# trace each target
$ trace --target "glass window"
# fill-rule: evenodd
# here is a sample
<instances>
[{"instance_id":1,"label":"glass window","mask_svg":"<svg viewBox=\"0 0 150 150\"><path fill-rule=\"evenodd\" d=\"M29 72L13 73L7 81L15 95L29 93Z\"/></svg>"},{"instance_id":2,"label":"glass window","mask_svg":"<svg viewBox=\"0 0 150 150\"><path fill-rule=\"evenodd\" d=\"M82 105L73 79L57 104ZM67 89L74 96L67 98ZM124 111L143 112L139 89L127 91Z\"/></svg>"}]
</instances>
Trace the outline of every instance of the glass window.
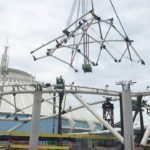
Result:
<instances>
[{"instance_id":1,"label":"glass window","mask_svg":"<svg viewBox=\"0 0 150 150\"><path fill-rule=\"evenodd\" d=\"M70 122L66 119L62 119L62 126L70 126L69 123Z\"/></svg>"},{"instance_id":2,"label":"glass window","mask_svg":"<svg viewBox=\"0 0 150 150\"><path fill-rule=\"evenodd\" d=\"M87 122L83 121L79 121L75 120L76 126L76 127L83 128L89 128L89 126Z\"/></svg>"},{"instance_id":3,"label":"glass window","mask_svg":"<svg viewBox=\"0 0 150 150\"><path fill-rule=\"evenodd\" d=\"M96 124L96 128L94 129L98 130L102 130L102 128L101 124L97 123L94 124Z\"/></svg>"}]
</instances>

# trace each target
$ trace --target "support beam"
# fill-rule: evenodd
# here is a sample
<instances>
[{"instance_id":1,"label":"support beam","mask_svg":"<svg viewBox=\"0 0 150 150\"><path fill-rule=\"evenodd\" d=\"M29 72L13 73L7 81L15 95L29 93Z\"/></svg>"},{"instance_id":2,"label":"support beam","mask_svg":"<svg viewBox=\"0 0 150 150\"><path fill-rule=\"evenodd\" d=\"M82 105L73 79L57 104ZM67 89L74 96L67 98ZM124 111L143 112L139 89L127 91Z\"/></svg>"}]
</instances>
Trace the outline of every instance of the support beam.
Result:
<instances>
[{"instance_id":1,"label":"support beam","mask_svg":"<svg viewBox=\"0 0 150 150\"><path fill-rule=\"evenodd\" d=\"M83 104L86 108L88 110L103 124L108 130L110 130L111 133L122 143L124 143L124 140L122 136L112 127L98 114L92 109L90 105L85 102L79 95L75 94L73 94L76 98L77 99L79 100L81 104Z\"/></svg>"},{"instance_id":2,"label":"support beam","mask_svg":"<svg viewBox=\"0 0 150 150\"><path fill-rule=\"evenodd\" d=\"M122 93L119 93L120 103L120 117L121 131L121 135L123 136L124 135L123 124L123 115L122 102Z\"/></svg>"},{"instance_id":3,"label":"support beam","mask_svg":"<svg viewBox=\"0 0 150 150\"><path fill-rule=\"evenodd\" d=\"M39 129L40 119L41 107L42 93L41 89L42 90L40 86L38 88L37 86L36 92L34 94L33 108L32 111L32 119L31 124L30 137L29 146L29 150L37 150L38 148L38 139Z\"/></svg>"},{"instance_id":4,"label":"support beam","mask_svg":"<svg viewBox=\"0 0 150 150\"><path fill-rule=\"evenodd\" d=\"M148 125L143 137L141 143L139 143L143 146L146 146L148 138L149 138L150 134L150 122L149 125Z\"/></svg>"},{"instance_id":5,"label":"support beam","mask_svg":"<svg viewBox=\"0 0 150 150\"><path fill-rule=\"evenodd\" d=\"M9 133L10 133L21 127L24 123L22 122L14 126L8 130L6 131Z\"/></svg>"},{"instance_id":6,"label":"support beam","mask_svg":"<svg viewBox=\"0 0 150 150\"><path fill-rule=\"evenodd\" d=\"M65 85L65 89L53 89L54 86L58 86L57 85L53 85L51 89L45 88L43 88L42 93L56 93L64 91L64 93L74 93L89 94L99 95L114 96L118 96L118 92L117 91L113 91L102 89L93 88L78 86L69 86ZM24 90L16 91L8 90L10 91L2 92L0 93L0 97L7 95L10 95L15 93L18 94L33 94L35 93L35 89L34 88L38 85L29 85L25 86L24 84L25 89ZM1 87L13 87L13 85L9 86L0 86ZM29 90L26 89L30 88L29 89ZM10 89L12 88L7 88ZM149 94L150 96L150 93Z\"/></svg>"},{"instance_id":7,"label":"support beam","mask_svg":"<svg viewBox=\"0 0 150 150\"><path fill-rule=\"evenodd\" d=\"M64 93L72 93L91 94L96 95L113 96L119 96L120 91L115 91L103 89L94 88L90 87L76 86L65 85L65 88ZM22 85L5 85L0 86L1 90L2 89L5 87L11 87L7 89L9 90L5 92L3 90L0 94L0 97L7 95L10 95L14 93L19 94L34 94L35 91L34 86L35 88L36 84L26 84ZM56 85L51 85L51 88L47 89L49 88L43 88L43 93L55 93L62 92L62 89L56 89L52 88L58 85ZM148 91L149 92L145 92L131 93L132 98L133 97L142 96L150 96L150 92ZM17 88L23 89L19 91L12 91L12 87L16 87L17 86ZM27 90L28 89L30 90Z\"/></svg>"},{"instance_id":8,"label":"support beam","mask_svg":"<svg viewBox=\"0 0 150 150\"><path fill-rule=\"evenodd\" d=\"M53 114L56 114L56 93L52 93L54 94L53 101ZM55 132L55 117L53 117L53 135Z\"/></svg>"},{"instance_id":9,"label":"support beam","mask_svg":"<svg viewBox=\"0 0 150 150\"><path fill-rule=\"evenodd\" d=\"M62 109L62 103L64 95L64 93L62 92L60 93L59 94L59 108L58 121L58 134L62 134L62 111L61 113Z\"/></svg>"},{"instance_id":10,"label":"support beam","mask_svg":"<svg viewBox=\"0 0 150 150\"><path fill-rule=\"evenodd\" d=\"M62 103L64 95L64 92L60 92L62 93L59 93L59 108L58 121L58 134L62 134ZM60 138L58 142L58 145L62 146L60 145L64 144L62 142L62 138Z\"/></svg>"},{"instance_id":11,"label":"support beam","mask_svg":"<svg viewBox=\"0 0 150 150\"><path fill-rule=\"evenodd\" d=\"M138 104L138 109L140 116L140 122L141 134L143 137L144 131L144 123L142 111L142 96L138 96L137 98Z\"/></svg>"},{"instance_id":12,"label":"support beam","mask_svg":"<svg viewBox=\"0 0 150 150\"><path fill-rule=\"evenodd\" d=\"M82 106L78 106L73 108L69 108L64 111L66 112L62 114L64 114L78 110L83 108L86 106L80 105ZM23 122L22 125L23 125L28 122L32 120L32 118L30 117L26 118L18 118L18 121ZM40 120L44 120L49 118L53 118L58 116L58 113L54 114L53 114L46 116L44 116L40 117ZM12 121L15 119L12 118L0 117L0 121ZM93 105L91 106L99 104L103 102L105 102L100 100L92 103L89 103L89 105ZM112 100L115 101L117 100ZM57 108L57 105L56 106Z\"/></svg>"},{"instance_id":13,"label":"support beam","mask_svg":"<svg viewBox=\"0 0 150 150\"><path fill-rule=\"evenodd\" d=\"M134 83L130 81L129 82L123 81L116 84L121 85L122 85L122 108L121 106L123 113L123 121L124 137L124 149L127 150L134 150L134 140L133 125L132 110L132 105L131 96L130 85Z\"/></svg>"},{"instance_id":14,"label":"support beam","mask_svg":"<svg viewBox=\"0 0 150 150\"><path fill-rule=\"evenodd\" d=\"M120 122L121 132L120 132L123 137L124 137L124 133L123 124L123 115L122 102L122 93L119 93L120 105ZM122 143L121 148L123 150L124 150L124 145Z\"/></svg>"}]
</instances>

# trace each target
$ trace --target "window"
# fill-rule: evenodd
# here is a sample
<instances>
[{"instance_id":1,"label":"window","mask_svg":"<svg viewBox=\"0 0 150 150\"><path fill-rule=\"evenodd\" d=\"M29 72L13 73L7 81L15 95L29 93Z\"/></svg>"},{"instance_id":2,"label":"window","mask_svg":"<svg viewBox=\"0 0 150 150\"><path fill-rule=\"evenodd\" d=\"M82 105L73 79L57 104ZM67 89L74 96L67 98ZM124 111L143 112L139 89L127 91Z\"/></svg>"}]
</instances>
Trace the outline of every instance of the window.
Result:
<instances>
[{"instance_id":1,"label":"window","mask_svg":"<svg viewBox=\"0 0 150 150\"><path fill-rule=\"evenodd\" d=\"M102 128L101 124L97 123L94 124L96 124L96 128L94 129L98 130L102 130Z\"/></svg>"},{"instance_id":2,"label":"window","mask_svg":"<svg viewBox=\"0 0 150 150\"><path fill-rule=\"evenodd\" d=\"M79 121L75 120L76 126L74 127L83 128L89 128L89 126L87 122L83 121Z\"/></svg>"}]
</instances>

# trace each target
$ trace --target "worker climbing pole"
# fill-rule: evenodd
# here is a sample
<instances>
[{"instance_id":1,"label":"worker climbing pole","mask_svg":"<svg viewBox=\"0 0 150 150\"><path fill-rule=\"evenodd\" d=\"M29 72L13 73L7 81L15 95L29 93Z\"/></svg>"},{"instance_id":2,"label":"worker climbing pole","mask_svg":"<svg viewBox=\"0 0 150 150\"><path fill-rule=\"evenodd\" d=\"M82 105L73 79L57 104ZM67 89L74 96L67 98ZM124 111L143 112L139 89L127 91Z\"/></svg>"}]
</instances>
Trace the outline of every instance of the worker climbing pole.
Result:
<instances>
[{"instance_id":1,"label":"worker climbing pole","mask_svg":"<svg viewBox=\"0 0 150 150\"><path fill-rule=\"evenodd\" d=\"M62 134L62 119L61 115L63 115L61 113L62 109L62 105L64 94L64 92L63 91L59 93L59 114L58 118L59 116L58 121L58 134Z\"/></svg>"},{"instance_id":2,"label":"worker climbing pole","mask_svg":"<svg viewBox=\"0 0 150 150\"><path fill-rule=\"evenodd\" d=\"M59 96L59 105L58 120L58 134L62 134L62 104L64 96L65 81L64 80L62 77L63 76L57 77L56 80L56 87L54 88L62 90L58 92ZM60 138L58 142L58 145L62 145L62 139Z\"/></svg>"},{"instance_id":3,"label":"worker climbing pole","mask_svg":"<svg viewBox=\"0 0 150 150\"><path fill-rule=\"evenodd\" d=\"M56 81L56 89L61 89L63 90L59 92L59 109L58 124L58 134L62 134L62 120L61 115L62 111L61 113L62 109L62 105L64 94L65 81L64 80L61 75L59 78L57 76Z\"/></svg>"},{"instance_id":4,"label":"worker climbing pole","mask_svg":"<svg viewBox=\"0 0 150 150\"><path fill-rule=\"evenodd\" d=\"M58 77L56 79L56 88L59 89L64 89L65 83L64 78L63 80L62 76Z\"/></svg>"}]
</instances>

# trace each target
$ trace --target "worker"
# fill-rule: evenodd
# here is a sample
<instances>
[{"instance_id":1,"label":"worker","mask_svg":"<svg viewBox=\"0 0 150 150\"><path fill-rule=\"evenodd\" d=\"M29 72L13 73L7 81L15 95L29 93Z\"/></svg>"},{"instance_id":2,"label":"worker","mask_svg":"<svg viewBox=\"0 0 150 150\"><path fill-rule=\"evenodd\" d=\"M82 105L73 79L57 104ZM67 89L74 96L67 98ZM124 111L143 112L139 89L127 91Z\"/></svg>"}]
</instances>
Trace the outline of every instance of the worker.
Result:
<instances>
[{"instance_id":1,"label":"worker","mask_svg":"<svg viewBox=\"0 0 150 150\"><path fill-rule=\"evenodd\" d=\"M62 77L61 75L59 79L61 85L62 84L64 87L65 82L63 78Z\"/></svg>"},{"instance_id":2,"label":"worker","mask_svg":"<svg viewBox=\"0 0 150 150\"><path fill-rule=\"evenodd\" d=\"M60 84L59 79L57 76L56 80L56 84Z\"/></svg>"},{"instance_id":3,"label":"worker","mask_svg":"<svg viewBox=\"0 0 150 150\"><path fill-rule=\"evenodd\" d=\"M56 80L57 88L59 89L63 89L65 84L65 82L63 78L62 77L61 75L59 79L57 76Z\"/></svg>"}]
</instances>

